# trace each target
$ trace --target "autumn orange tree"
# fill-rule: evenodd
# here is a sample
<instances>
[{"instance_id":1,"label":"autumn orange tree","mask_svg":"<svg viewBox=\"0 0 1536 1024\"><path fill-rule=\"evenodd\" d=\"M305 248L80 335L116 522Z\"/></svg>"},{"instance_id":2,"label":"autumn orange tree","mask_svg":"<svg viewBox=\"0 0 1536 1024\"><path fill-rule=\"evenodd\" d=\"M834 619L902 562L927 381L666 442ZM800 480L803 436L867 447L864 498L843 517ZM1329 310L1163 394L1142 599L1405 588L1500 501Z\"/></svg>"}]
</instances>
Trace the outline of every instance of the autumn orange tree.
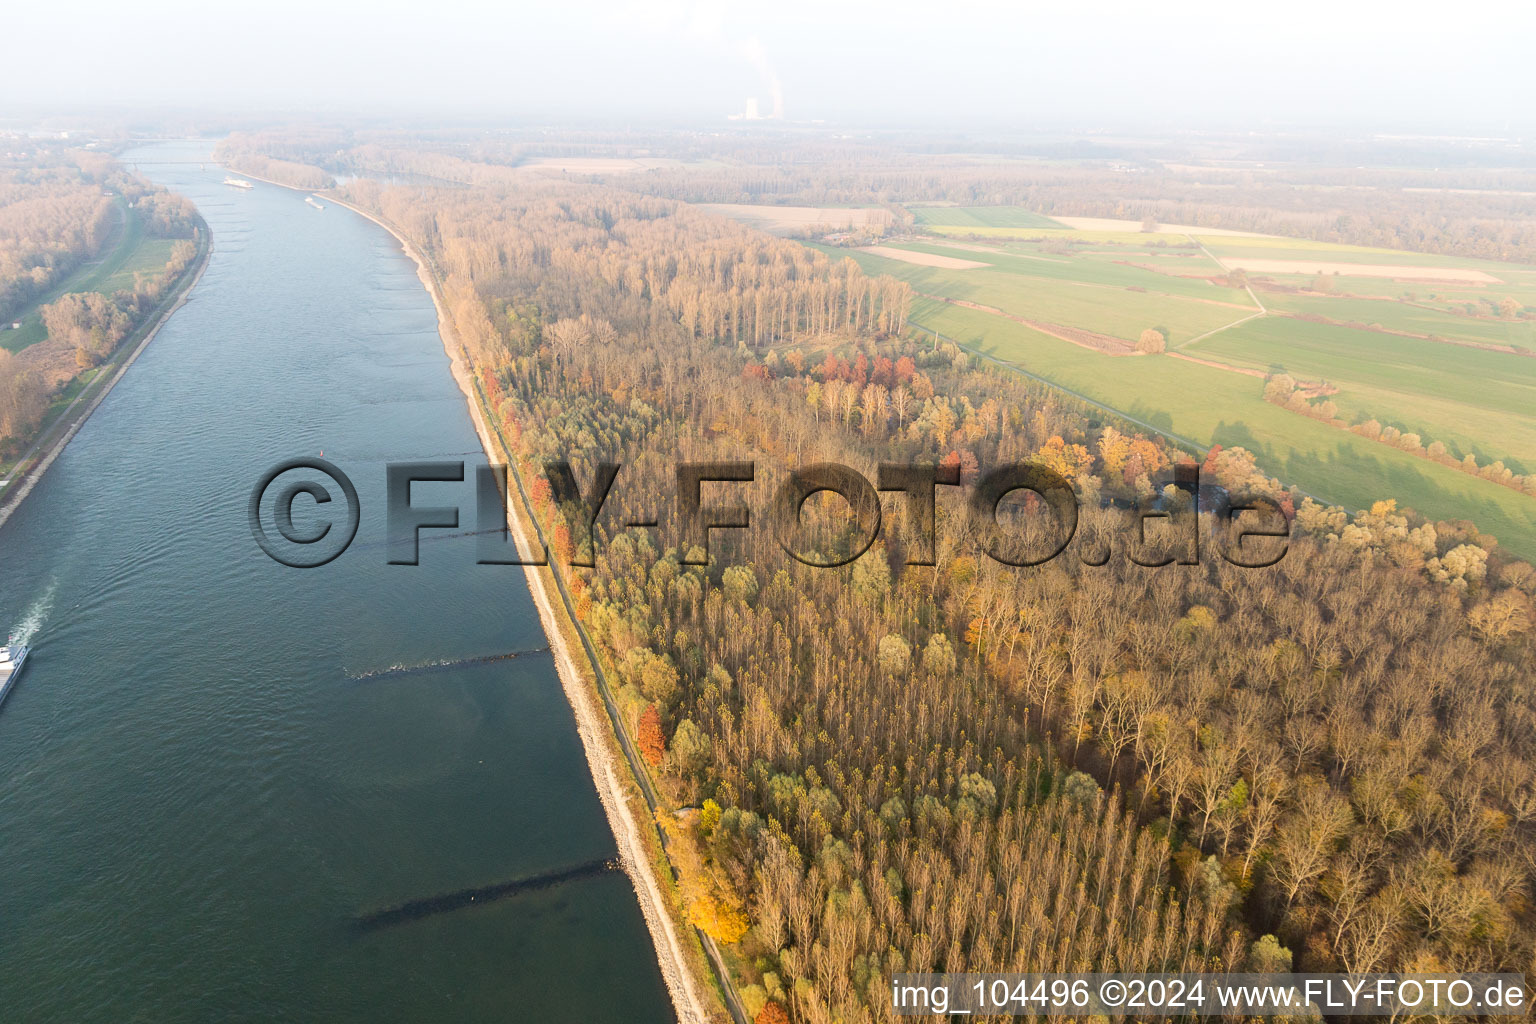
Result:
<instances>
[{"instance_id":1,"label":"autumn orange tree","mask_svg":"<svg viewBox=\"0 0 1536 1024\"><path fill-rule=\"evenodd\" d=\"M640 718L638 730L638 740L641 752L651 767L658 768L662 765L665 755L665 738L662 731L660 716L656 705L652 703L647 705Z\"/></svg>"}]
</instances>

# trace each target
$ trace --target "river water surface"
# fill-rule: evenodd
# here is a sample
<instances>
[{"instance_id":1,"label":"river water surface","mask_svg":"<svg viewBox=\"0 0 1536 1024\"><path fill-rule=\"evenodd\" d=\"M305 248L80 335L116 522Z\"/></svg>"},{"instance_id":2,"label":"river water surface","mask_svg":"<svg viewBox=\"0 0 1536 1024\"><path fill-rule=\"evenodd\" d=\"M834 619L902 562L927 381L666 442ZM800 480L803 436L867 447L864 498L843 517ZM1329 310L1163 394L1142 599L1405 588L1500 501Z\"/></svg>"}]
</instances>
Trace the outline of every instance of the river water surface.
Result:
<instances>
[{"instance_id":1,"label":"river water surface","mask_svg":"<svg viewBox=\"0 0 1536 1024\"><path fill-rule=\"evenodd\" d=\"M7 1022L482 1021L660 1022L674 1019L631 885L621 872L591 871L549 888L411 906L416 902L598 863L616 852L520 568L476 565L473 537L423 542L419 567L386 565L383 466L393 460L465 459L467 482L416 485L416 504L461 506L464 526L472 527L474 466L484 461L414 266L384 230L343 208L312 209L299 193L260 183L249 193L227 187L204 142L146 146L123 157L143 175L194 199L212 229L215 250L201 282L0 532L0 622L32 635L33 657L0 713L0 1019ZM315 570L288 569L263 556L251 537L245 505L259 476L280 460L323 454L355 481L363 510L358 540L336 561Z\"/></svg>"}]
</instances>

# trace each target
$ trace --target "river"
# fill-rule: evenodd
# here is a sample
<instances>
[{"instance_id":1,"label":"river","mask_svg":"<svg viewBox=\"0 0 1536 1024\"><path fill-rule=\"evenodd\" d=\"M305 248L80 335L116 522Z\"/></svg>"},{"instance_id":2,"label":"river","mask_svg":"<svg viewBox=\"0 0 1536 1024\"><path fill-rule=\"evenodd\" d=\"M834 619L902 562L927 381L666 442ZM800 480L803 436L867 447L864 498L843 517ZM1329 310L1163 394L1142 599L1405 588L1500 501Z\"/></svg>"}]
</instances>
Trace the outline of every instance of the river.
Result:
<instances>
[{"instance_id":1,"label":"river","mask_svg":"<svg viewBox=\"0 0 1536 1024\"><path fill-rule=\"evenodd\" d=\"M122 157L142 175L194 199L212 229L215 251L200 283L0 532L0 622L32 636L33 657L0 712L0 1017L8 1022L427 1021L663 1022L675 1019L628 876L599 868L616 850L520 568L476 565L472 536L424 541L419 566L389 566L383 537L386 462L463 458L468 481L416 485L416 504L461 506L466 529L472 524L474 467L484 461L414 266L385 231L342 207L311 208L300 193L260 183L249 193L226 186L205 142L144 146ZM259 476L282 459L323 454L355 481L363 514L356 542L334 562L316 569L289 569L265 557L252 538L245 504ZM560 884L501 895L494 886L590 866Z\"/></svg>"}]
</instances>

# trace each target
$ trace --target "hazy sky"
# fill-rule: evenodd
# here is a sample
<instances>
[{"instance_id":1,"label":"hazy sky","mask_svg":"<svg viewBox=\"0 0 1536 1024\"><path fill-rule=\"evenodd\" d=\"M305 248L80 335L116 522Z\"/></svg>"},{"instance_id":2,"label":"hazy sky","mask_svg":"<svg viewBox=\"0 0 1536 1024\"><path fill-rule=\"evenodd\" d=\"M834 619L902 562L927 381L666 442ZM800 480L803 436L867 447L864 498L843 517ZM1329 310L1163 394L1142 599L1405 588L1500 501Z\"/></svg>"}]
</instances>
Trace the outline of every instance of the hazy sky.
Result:
<instances>
[{"instance_id":1,"label":"hazy sky","mask_svg":"<svg viewBox=\"0 0 1536 1024\"><path fill-rule=\"evenodd\" d=\"M755 95L766 113L777 82L786 117L876 124L1127 125L1252 125L1339 123L1386 129L1468 133L1528 129L1536 124L1536 62L1529 51L1536 32L1536 3L1294 1L1285 3L1219 2L906 2L902 0L760 0L752 3L623 0L542 4L454 2L227 0L56 3L22 0L0 15L6 41L0 114L23 108L88 104L460 115L534 120L573 116L654 121L715 122Z\"/></svg>"}]
</instances>

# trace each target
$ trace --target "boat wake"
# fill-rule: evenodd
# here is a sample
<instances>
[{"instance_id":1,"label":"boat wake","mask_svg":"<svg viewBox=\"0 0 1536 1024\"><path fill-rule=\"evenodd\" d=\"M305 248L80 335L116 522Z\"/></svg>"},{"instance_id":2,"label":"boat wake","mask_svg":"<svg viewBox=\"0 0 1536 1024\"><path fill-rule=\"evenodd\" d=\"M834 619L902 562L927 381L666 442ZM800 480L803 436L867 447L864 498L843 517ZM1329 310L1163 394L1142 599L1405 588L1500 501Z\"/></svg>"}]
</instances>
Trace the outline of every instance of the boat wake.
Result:
<instances>
[{"instance_id":1,"label":"boat wake","mask_svg":"<svg viewBox=\"0 0 1536 1024\"><path fill-rule=\"evenodd\" d=\"M57 580L52 580L48 585L45 591L29 608L24 614L20 622L15 624L11 632L11 640L18 645L27 646L46 620L53 607L55 592L57 588Z\"/></svg>"},{"instance_id":2,"label":"boat wake","mask_svg":"<svg viewBox=\"0 0 1536 1024\"><path fill-rule=\"evenodd\" d=\"M461 659L428 662L416 665L397 665L382 669L347 675L348 680L354 682L369 681L410 675L443 671L537 655L551 653L548 646Z\"/></svg>"}]
</instances>

